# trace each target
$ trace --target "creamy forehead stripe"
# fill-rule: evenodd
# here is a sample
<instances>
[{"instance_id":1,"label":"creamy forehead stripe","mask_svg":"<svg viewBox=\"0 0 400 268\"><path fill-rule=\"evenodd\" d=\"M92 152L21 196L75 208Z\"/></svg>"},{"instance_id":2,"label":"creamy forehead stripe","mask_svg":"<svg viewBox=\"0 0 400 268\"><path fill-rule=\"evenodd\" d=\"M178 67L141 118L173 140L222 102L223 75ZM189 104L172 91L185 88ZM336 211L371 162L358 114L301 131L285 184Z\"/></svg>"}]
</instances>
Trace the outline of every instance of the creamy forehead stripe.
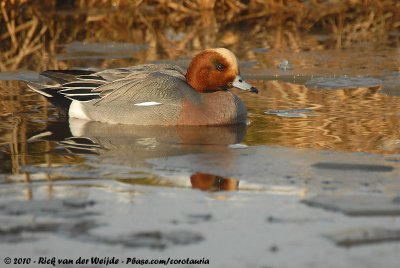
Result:
<instances>
[{"instance_id":1,"label":"creamy forehead stripe","mask_svg":"<svg viewBox=\"0 0 400 268\"><path fill-rule=\"evenodd\" d=\"M235 70L236 71L238 71L238 65L236 57L230 50L223 48L215 48L210 50L217 52L223 56L232 66Z\"/></svg>"}]
</instances>

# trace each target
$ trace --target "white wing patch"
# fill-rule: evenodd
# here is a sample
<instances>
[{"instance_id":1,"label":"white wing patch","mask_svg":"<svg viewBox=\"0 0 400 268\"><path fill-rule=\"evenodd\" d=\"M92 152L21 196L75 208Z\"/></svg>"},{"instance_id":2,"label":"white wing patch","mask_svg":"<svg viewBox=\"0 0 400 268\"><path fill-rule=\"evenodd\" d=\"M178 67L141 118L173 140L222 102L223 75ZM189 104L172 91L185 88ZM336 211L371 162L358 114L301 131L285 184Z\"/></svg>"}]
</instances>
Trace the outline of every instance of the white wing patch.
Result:
<instances>
[{"instance_id":1,"label":"white wing patch","mask_svg":"<svg viewBox=\"0 0 400 268\"><path fill-rule=\"evenodd\" d=\"M136 106L152 106L161 105L162 103L150 101L151 102L144 102L133 104Z\"/></svg>"}]
</instances>

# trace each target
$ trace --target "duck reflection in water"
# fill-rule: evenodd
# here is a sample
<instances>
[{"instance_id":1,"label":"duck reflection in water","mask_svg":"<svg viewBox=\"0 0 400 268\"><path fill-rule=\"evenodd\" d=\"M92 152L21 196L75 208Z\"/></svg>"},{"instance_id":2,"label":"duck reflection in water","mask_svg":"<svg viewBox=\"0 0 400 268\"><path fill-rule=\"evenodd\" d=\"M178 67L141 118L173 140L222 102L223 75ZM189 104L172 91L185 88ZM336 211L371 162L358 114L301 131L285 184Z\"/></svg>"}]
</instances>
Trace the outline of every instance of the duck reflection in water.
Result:
<instances>
[{"instance_id":1,"label":"duck reflection in water","mask_svg":"<svg viewBox=\"0 0 400 268\"><path fill-rule=\"evenodd\" d=\"M242 124L241 125L206 127L180 127L144 126L116 125L76 119L70 118L68 122L55 122L39 133L36 133L27 141L31 143L45 140L54 142L53 148L57 148L56 154L98 154L98 162L123 165L134 167L148 167L147 159L162 158L182 155L202 153L212 153L221 152L229 154L229 150L228 145L242 142L246 132L246 125Z\"/></svg>"},{"instance_id":2,"label":"duck reflection in water","mask_svg":"<svg viewBox=\"0 0 400 268\"><path fill-rule=\"evenodd\" d=\"M234 155L228 145L242 142L245 135L247 125L241 125L210 127L167 127L114 125L96 122L92 122L69 118L69 122L55 122L40 133L36 133L29 139L29 143L40 142L44 140L52 142L48 153L57 155L80 156L80 162L75 163L79 165L83 163L94 168L106 169L113 165L133 168L138 171L142 171L148 174L153 174L152 165L148 160L159 159L195 154L214 153L223 159L220 165L229 166L235 159ZM238 190L238 180L202 173L196 173L186 179L184 185L175 177L166 178L161 174L161 178L140 180L133 177L128 179L123 173L119 174L114 167L112 177L116 178L121 177L125 183L155 185L169 185L177 187L189 187L209 191L231 191ZM186 167L192 170L196 170L196 163L193 163L193 167ZM36 150L41 146L31 146L32 150ZM58 157L54 164L58 161L62 161L63 158ZM85 155L93 155L90 157L81 157Z\"/></svg>"},{"instance_id":3,"label":"duck reflection in water","mask_svg":"<svg viewBox=\"0 0 400 268\"><path fill-rule=\"evenodd\" d=\"M190 180L191 182L192 188L199 189L203 191L237 191L239 187L239 180L238 180L231 178L227 178L220 176L209 174L198 172L190 176Z\"/></svg>"}]
</instances>

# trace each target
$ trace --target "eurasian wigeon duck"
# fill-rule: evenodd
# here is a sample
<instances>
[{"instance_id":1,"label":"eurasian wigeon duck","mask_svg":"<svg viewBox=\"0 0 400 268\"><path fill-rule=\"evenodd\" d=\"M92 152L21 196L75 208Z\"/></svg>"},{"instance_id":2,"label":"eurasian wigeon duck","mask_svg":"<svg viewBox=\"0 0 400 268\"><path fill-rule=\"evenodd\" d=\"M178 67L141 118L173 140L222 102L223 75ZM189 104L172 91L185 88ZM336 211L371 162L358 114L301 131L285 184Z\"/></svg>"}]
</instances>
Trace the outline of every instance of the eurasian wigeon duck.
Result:
<instances>
[{"instance_id":1,"label":"eurasian wigeon duck","mask_svg":"<svg viewBox=\"0 0 400 268\"><path fill-rule=\"evenodd\" d=\"M246 107L239 97L227 90L232 87L252 92L258 93L257 89L244 81L240 75L236 56L226 48L216 48L202 51L193 58L186 73L178 66L163 64L164 65L149 64L117 69L109 69L97 72L88 70L49 70L40 74L53 80L57 85L45 85L28 82L30 88L47 98L51 103L67 112L68 116L74 118L111 123L142 125L227 125L245 123L247 115Z\"/></svg>"}]
</instances>

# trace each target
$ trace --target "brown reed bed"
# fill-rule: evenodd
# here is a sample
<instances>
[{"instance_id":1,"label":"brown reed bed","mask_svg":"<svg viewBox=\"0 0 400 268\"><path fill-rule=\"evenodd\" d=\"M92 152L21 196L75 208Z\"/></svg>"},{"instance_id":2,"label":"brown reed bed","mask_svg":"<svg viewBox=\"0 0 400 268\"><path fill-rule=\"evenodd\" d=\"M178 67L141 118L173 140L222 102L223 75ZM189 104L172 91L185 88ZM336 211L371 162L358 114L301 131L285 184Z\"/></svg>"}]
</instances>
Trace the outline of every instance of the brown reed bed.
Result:
<instances>
[{"instance_id":1,"label":"brown reed bed","mask_svg":"<svg viewBox=\"0 0 400 268\"><path fill-rule=\"evenodd\" d=\"M37 1L19 0L0 0L0 71L11 70L22 68L36 70L67 67L69 62L56 60L54 56L62 51L61 45L77 40L85 42L123 42L149 45L149 49L141 55L139 61L152 60L162 58L174 58L180 55L190 54L194 51L213 46L222 46L229 47L237 53L249 48L262 47L290 51L350 48L360 44L372 46L398 46L400 37L400 2L393 0L374 1L362 0L329 1L271 0L226 0L222 1L208 0L183 0L177 1L155 0L112 1L100 0Z\"/></svg>"}]
</instances>

